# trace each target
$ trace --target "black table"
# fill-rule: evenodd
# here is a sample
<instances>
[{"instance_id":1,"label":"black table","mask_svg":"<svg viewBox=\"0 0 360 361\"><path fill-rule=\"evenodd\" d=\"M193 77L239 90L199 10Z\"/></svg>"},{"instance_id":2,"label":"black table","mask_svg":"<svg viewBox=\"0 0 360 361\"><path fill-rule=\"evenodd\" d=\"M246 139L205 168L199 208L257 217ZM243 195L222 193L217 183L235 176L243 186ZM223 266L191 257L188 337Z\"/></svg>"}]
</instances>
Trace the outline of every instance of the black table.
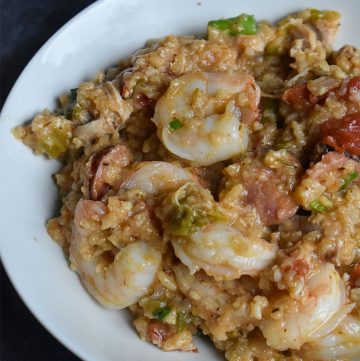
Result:
<instances>
[{"instance_id":1,"label":"black table","mask_svg":"<svg viewBox=\"0 0 360 361\"><path fill-rule=\"evenodd\" d=\"M53 34L66 22L85 7L94 2L94 0L0 0L0 51L1 57L0 68L1 72L0 103L1 108L12 86L27 63L48 38ZM75 361L80 360L64 347L48 333L32 315L21 300L10 283L1 264L1 331L0 360L5 361Z\"/></svg>"}]
</instances>

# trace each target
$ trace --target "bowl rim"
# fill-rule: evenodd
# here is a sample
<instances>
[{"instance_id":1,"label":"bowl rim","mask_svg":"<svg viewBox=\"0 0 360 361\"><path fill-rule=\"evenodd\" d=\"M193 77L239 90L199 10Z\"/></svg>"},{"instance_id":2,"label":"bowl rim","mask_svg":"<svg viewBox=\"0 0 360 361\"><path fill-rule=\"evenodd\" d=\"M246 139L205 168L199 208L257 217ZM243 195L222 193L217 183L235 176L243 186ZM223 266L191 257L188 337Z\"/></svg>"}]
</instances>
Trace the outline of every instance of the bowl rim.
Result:
<instances>
[{"instance_id":1,"label":"bowl rim","mask_svg":"<svg viewBox=\"0 0 360 361\"><path fill-rule=\"evenodd\" d=\"M21 300L28 310L40 324L49 334L52 337L70 352L80 359L86 359L87 355L84 353L83 349L60 331L60 329L53 326L47 321L45 316L38 312L26 297L18 281L10 271L11 267L5 257L2 256L2 242L0 242L0 259L6 275L10 281L12 286ZM28 69L36 62L55 40L59 36L63 34L67 29L81 17L85 15L91 11L104 5L111 0L96 0L95 2L87 6L75 15L64 24L52 35L45 42L36 52L20 73L20 74L11 88L7 96L0 112L0 121L4 112L15 95L18 87Z\"/></svg>"},{"instance_id":2,"label":"bowl rim","mask_svg":"<svg viewBox=\"0 0 360 361\"><path fill-rule=\"evenodd\" d=\"M9 266L10 262L4 257L2 257L2 242L0 242L0 258L4 268L4 270L10 281L20 298L27 308L41 325L43 327L47 330L47 332L71 352L78 357L82 359L88 359L89 355L87 352L69 337L53 324L48 322L46 317L35 309L30 300L28 300L23 291L20 283L10 271L11 266ZM90 12L105 6L115 0L97 0L83 9L70 19L55 32L40 48L30 60L21 72L8 94L2 107L0 114L0 122L4 112L15 95L18 87L27 71L43 54L56 39L57 37L61 35L70 27L77 22L79 18L85 16ZM119 2L126 3L132 0L116 0ZM0 134L0 139L4 136ZM324 7L330 6L324 4Z\"/></svg>"}]
</instances>

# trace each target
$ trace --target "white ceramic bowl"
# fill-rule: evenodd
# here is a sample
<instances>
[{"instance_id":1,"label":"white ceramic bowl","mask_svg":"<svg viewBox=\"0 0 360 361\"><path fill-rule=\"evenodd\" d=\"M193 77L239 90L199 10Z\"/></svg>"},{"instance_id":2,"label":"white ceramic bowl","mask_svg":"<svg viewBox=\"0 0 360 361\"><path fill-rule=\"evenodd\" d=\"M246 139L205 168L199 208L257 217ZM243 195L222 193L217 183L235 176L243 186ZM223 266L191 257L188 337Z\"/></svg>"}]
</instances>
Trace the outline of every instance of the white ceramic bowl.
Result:
<instances>
[{"instance_id":1,"label":"white ceramic bowl","mask_svg":"<svg viewBox=\"0 0 360 361\"><path fill-rule=\"evenodd\" d=\"M360 46L359 29L360 1L318 0L309 2L305 0L280 1L258 0L247 1L231 0L224 1L212 0L104 0L97 2L72 19L44 45L27 66L14 86L2 110L0 126L0 162L1 166L0 185L1 255L6 270L17 291L31 311L49 331L71 350L83 359L101 361L124 360L128 361L141 360L215 360L224 358L205 340L197 340L200 353L164 353L148 343L141 342L131 324L131 317L127 311L111 311L103 308L93 300L81 285L77 276L70 269L61 249L49 238L44 227L45 221L55 212L57 195L51 176L60 166L57 162L34 156L30 150L14 139L10 132L11 128L31 119L35 113L46 107L54 109L56 96L68 89L76 87L79 82L91 78L100 68L105 68L143 46L147 39L160 37L170 33L177 34L205 34L207 20L233 16L243 12L255 14L256 18L275 20L287 14L309 6L338 10L343 14L341 30L336 42L336 48L347 42Z\"/></svg>"}]
</instances>

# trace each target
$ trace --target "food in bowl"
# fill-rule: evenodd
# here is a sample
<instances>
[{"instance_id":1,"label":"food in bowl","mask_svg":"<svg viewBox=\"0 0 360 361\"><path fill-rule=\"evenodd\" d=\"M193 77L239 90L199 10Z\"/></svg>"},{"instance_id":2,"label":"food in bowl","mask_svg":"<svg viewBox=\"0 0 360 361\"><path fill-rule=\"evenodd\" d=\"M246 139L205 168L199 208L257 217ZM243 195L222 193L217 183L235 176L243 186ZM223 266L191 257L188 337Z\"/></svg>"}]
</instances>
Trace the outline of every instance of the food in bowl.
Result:
<instances>
[{"instance_id":1,"label":"food in bowl","mask_svg":"<svg viewBox=\"0 0 360 361\"><path fill-rule=\"evenodd\" d=\"M61 160L62 167L54 177L62 200L60 215L46 223L50 236L61 245L86 288L104 306L117 309L129 307L135 318L134 324L141 338L151 342L165 351L198 351L192 337L198 332L208 336L229 360L356 360L360 351L360 50L348 44L335 52L331 45L339 26L340 16L337 12L308 9L288 16L274 25L245 14L232 18L209 21L207 39L172 35L151 42L131 57L60 97L58 110L38 113L30 124L17 127L13 133L37 153Z\"/></svg>"}]
</instances>

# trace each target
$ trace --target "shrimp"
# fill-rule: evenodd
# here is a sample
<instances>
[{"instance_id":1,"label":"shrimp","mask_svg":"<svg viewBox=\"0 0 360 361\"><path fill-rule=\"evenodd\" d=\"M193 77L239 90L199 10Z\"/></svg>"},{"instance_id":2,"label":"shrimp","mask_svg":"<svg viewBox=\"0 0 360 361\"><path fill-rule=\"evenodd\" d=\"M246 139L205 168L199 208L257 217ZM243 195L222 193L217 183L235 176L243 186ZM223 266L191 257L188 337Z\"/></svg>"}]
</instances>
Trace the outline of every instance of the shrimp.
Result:
<instances>
[{"instance_id":1,"label":"shrimp","mask_svg":"<svg viewBox=\"0 0 360 361\"><path fill-rule=\"evenodd\" d=\"M194 275L191 275L188 268L182 264L180 264L173 267L180 290L192 301L193 312L195 310L196 314L206 320L211 319L212 315L219 315L223 307L231 300L228 294L218 287L215 282L211 282L208 280L206 275L202 275L198 273Z\"/></svg>"},{"instance_id":2,"label":"shrimp","mask_svg":"<svg viewBox=\"0 0 360 361\"><path fill-rule=\"evenodd\" d=\"M157 127L159 137L168 150L181 158L191 161L193 165L206 166L238 155L247 149L249 134L247 125L251 125L258 116L258 106L260 98L260 90L252 76L242 73L219 73L191 72L171 81L168 90L158 101L156 105L153 120Z\"/></svg>"},{"instance_id":3,"label":"shrimp","mask_svg":"<svg viewBox=\"0 0 360 361\"><path fill-rule=\"evenodd\" d=\"M107 250L95 250L95 246L90 243L91 233L94 231L91 226L91 222L99 222L107 214L107 207L101 202L81 199L78 203L75 210L73 234L69 250L72 266L79 274L84 284L91 294L102 304L111 308L124 308L135 303L142 297L146 295L154 280L162 259L161 252L151 246L143 240L139 240L129 244L119 250L113 255Z\"/></svg>"},{"instance_id":4,"label":"shrimp","mask_svg":"<svg viewBox=\"0 0 360 361\"><path fill-rule=\"evenodd\" d=\"M305 345L302 350L308 358L314 361L354 361L358 360L358 356L360 355L360 320L359 316L347 315L340 323L330 334L314 342Z\"/></svg>"},{"instance_id":5,"label":"shrimp","mask_svg":"<svg viewBox=\"0 0 360 361\"><path fill-rule=\"evenodd\" d=\"M182 237L173 238L172 243L175 253L180 259L182 263L188 266L192 274L202 268L209 275L219 280L227 280L236 279L243 275L257 276L262 269L269 266L276 256L276 246L267 242L261 238L257 239L252 239L248 238L240 231L228 225L217 223L207 225L197 232L191 235L186 239Z\"/></svg>"},{"instance_id":6,"label":"shrimp","mask_svg":"<svg viewBox=\"0 0 360 361\"><path fill-rule=\"evenodd\" d=\"M229 333L238 328L244 327L257 321L255 312L261 317L262 308L266 306L266 298L258 295L253 298L249 290L249 279L245 280L234 280L226 282L217 282L213 278L208 276L203 272L198 272L192 275L187 267L182 264L173 267L180 290L188 299L191 303L191 310L192 314L199 317L204 321L201 325L202 329L219 341L226 341L229 337Z\"/></svg>"},{"instance_id":7,"label":"shrimp","mask_svg":"<svg viewBox=\"0 0 360 361\"><path fill-rule=\"evenodd\" d=\"M254 237L248 237L242 232L229 224L229 220L222 212L221 206L214 201L209 191L202 188L196 184L187 183L163 201L161 209L157 211L158 217L163 220L166 236L171 240L175 253L182 263L189 267L192 274L201 269L218 280L227 280L236 279L243 275L255 276L272 262L276 255L277 246L271 244L260 238Z\"/></svg>"},{"instance_id":8,"label":"shrimp","mask_svg":"<svg viewBox=\"0 0 360 361\"><path fill-rule=\"evenodd\" d=\"M219 340L226 340L226 331L232 331L233 322L229 322L226 311L230 305L232 320L240 321L239 320L232 306L236 298L226 291L221 282L217 282L213 279L202 272L198 272L192 275L187 267L182 264L178 264L173 269L175 273L177 282L181 291L188 299L191 303L191 310L192 314L199 317L203 320L201 328ZM221 315L225 312L225 318Z\"/></svg>"},{"instance_id":9,"label":"shrimp","mask_svg":"<svg viewBox=\"0 0 360 361\"><path fill-rule=\"evenodd\" d=\"M98 232L100 227L96 222L102 222L101 231L109 228L108 222L113 228L111 216L109 222L106 216L111 207L109 198L108 208L103 202L81 199L76 206L73 231L70 246L70 259L73 267L79 274L86 287L99 302L106 306L114 308L123 308L133 304L148 293L154 281L162 260L161 245L140 237L147 232L134 235L136 240L131 243L121 244L116 243L116 247L106 248L103 244L94 245L91 238ZM120 191L128 191L134 189L139 189L144 193L145 201L149 201L164 192L174 191L186 181L195 180L195 176L185 169L166 162L145 162L139 164L134 171L130 173L120 186ZM152 223L150 215L148 221ZM127 236L121 234L122 238Z\"/></svg>"},{"instance_id":10,"label":"shrimp","mask_svg":"<svg viewBox=\"0 0 360 361\"><path fill-rule=\"evenodd\" d=\"M305 281L309 291L300 303L288 295L283 295L270 301L269 312L258 325L267 341L267 344L276 350L283 351L290 348L299 350L303 344L314 341L323 335L324 329L328 332L329 325L334 325L334 320L338 320L342 316L345 300L345 290L343 282L340 277L333 264L328 263L324 263L313 273L309 272L309 278Z\"/></svg>"},{"instance_id":11,"label":"shrimp","mask_svg":"<svg viewBox=\"0 0 360 361\"><path fill-rule=\"evenodd\" d=\"M175 190L185 183L191 181L196 182L197 180L196 176L189 171L176 165L170 163L159 161L155 161L151 162L143 162L138 165L134 172L129 175L127 179L122 183L121 188L125 190L134 189L139 189L149 196L154 197L160 193L166 194L167 193Z\"/></svg>"}]
</instances>

